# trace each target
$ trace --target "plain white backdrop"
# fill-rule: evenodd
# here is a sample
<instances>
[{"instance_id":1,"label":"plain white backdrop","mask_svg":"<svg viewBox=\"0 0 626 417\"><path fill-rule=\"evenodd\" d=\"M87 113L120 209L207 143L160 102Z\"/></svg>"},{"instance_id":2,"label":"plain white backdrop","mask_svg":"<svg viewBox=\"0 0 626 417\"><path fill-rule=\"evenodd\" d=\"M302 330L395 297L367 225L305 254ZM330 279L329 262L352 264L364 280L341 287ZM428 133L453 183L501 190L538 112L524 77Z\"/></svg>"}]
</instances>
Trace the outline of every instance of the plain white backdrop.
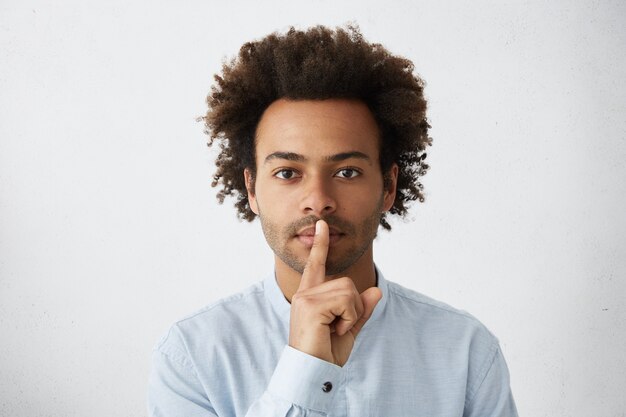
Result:
<instances>
[{"instance_id":1,"label":"plain white backdrop","mask_svg":"<svg viewBox=\"0 0 626 417\"><path fill-rule=\"evenodd\" d=\"M387 278L474 314L498 336L510 369L515 399L521 416L623 417L626 406L626 215L626 84L626 7L622 1L306 1L116 1L112 2L1 0L0 9L0 416L97 417L146 416L145 397L151 347L174 321L216 299L248 286L272 271L272 257L257 223L238 222L231 200L219 207L211 186L214 151L208 150L202 124L194 120L205 113L205 99L223 59L234 56L244 42L293 26L358 24L366 38L410 59L425 80L434 142L427 159L432 168L424 179L427 201L413 206L410 221L394 221L392 233L382 231L375 244L375 259Z\"/></svg>"}]
</instances>

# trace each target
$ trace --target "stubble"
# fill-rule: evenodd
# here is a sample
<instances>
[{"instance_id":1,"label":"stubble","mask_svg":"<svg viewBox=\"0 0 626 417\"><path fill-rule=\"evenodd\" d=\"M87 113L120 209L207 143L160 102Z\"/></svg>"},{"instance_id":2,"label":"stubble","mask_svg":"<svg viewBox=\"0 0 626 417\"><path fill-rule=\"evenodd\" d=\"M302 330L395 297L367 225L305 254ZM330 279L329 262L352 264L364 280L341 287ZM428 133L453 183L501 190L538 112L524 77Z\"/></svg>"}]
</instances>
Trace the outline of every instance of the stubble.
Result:
<instances>
[{"instance_id":1,"label":"stubble","mask_svg":"<svg viewBox=\"0 0 626 417\"><path fill-rule=\"evenodd\" d=\"M282 227L272 222L265 216L259 206L259 217L267 243L279 259L291 268L301 274L303 273L308 257L298 256L290 247L291 241L296 238L297 232L307 227L314 227L316 221L321 219L327 222L329 226L338 229L344 234L341 239L345 241L337 248L330 247L326 263L326 275L337 275L342 273L357 262L370 247L376 236L382 213L383 198L382 196L371 214L361 222L356 224L335 215L321 217L310 215ZM348 247L344 247L346 240L352 242Z\"/></svg>"}]
</instances>

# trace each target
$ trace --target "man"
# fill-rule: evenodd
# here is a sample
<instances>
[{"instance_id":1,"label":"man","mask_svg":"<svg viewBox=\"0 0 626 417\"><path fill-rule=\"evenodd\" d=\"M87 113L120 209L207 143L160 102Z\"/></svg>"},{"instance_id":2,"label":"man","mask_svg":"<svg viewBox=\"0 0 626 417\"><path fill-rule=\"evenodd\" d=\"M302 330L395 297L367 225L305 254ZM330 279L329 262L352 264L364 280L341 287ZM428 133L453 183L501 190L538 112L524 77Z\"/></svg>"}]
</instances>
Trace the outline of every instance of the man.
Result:
<instances>
[{"instance_id":1,"label":"man","mask_svg":"<svg viewBox=\"0 0 626 417\"><path fill-rule=\"evenodd\" d=\"M331 30L320 26L304 32L292 29L285 35L274 34L243 46L237 59L225 65L208 100L209 110L205 119L211 138L223 141L213 186L221 185L220 200L234 194L240 215L249 221L259 216L267 242L275 254L275 272L263 281L238 294L219 301L175 324L154 350L148 405L151 416L246 416L250 417L289 416L517 416L506 366L496 338L472 316L386 280L374 264L372 246L379 224L390 230L385 213L405 215L409 200L423 200L419 178L427 169L424 150L430 143L422 81L412 73L413 67L408 60L392 56L384 47L366 42L355 28ZM415 275L411 264L407 264L407 273Z\"/></svg>"}]
</instances>

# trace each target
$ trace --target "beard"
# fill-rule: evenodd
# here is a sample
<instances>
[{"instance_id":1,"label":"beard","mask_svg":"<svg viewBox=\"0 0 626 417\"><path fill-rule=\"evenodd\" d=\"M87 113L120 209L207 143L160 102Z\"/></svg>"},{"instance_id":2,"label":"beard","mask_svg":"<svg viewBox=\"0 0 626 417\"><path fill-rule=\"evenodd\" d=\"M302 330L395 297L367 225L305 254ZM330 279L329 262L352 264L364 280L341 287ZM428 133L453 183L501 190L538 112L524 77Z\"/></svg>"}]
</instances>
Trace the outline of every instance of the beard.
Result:
<instances>
[{"instance_id":1,"label":"beard","mask_svg":"<svg viewBox=\"0 0 626 417\"><path fill-rule=\"evenodd\" d=\"M332 214L320 217L313 215L307 216L283 226L278 225L266 217L259 206L259 217L267 243L278 258L291 268L302 275L308 259L308 255L303 257L292 250L288 244L297 234L299 230L308 227L314 227L317 220L323 220L327 222L329 227L333 227L341 231L342 235L339 247L329 247L326 263L326 276L341 274L357 262L370 247L376 235L382 214L383 199L382 195L374 210L362 221L356 224Z\"/></svg>"}]
</instances>

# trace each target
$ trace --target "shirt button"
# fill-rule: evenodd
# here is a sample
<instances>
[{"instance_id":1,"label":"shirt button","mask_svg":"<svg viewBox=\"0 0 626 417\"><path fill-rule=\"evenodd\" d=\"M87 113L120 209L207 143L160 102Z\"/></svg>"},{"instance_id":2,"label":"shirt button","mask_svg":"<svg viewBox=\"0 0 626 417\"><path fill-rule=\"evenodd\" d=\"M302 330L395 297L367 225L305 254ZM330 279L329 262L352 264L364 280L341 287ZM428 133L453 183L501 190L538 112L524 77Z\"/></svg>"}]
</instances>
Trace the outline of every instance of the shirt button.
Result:
<instances>
[{"instance_id":1,"label":"shirt button","mask_svg":"<svg viewBox=\"0 0 626 417\"><path fill-rule=\"evenodd\" d=\"M331 391L333 386L331 382L328 381L324 383L322 388L323 392L327 393Z\"/></svg>"}]
</instances>

